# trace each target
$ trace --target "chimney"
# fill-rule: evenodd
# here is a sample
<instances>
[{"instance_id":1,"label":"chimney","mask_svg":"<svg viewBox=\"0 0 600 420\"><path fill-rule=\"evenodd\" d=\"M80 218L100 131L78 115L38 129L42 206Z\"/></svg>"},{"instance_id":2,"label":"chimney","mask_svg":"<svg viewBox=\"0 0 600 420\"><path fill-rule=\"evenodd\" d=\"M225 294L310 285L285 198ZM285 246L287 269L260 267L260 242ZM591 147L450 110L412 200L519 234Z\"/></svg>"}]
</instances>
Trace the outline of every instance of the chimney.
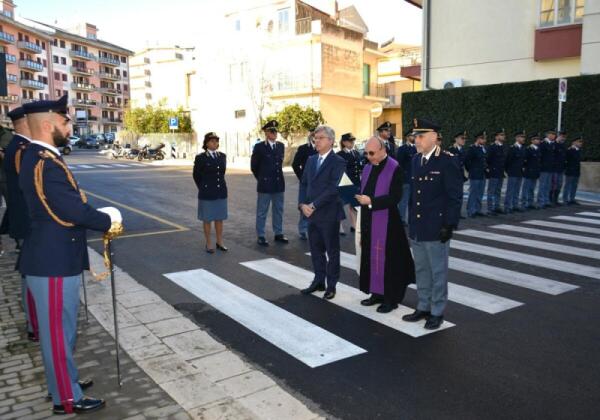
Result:
<instances>
[{"instance_id":1,"label":"chimney","mask_svg":"<svg viewBox=\"0 0 600 420\"><path fill-rule=\"evenodd\" d=\"M92 24L88 23L86 23L85 26L85 36L89 39L97 39L97 34L98 30L96 26Z\"/></svg>"},{"instance_id":2,"label":"chimney","mask_svg":"<svg viewBox=\"0 0 600 420\"><path fill-rule=\"evenodd\" d=\"M2 7L3 5L2 13L6 16L14 19L14 10L16 6L15 5L12 0L2 0Z\"/></svg>"}]
</instances>

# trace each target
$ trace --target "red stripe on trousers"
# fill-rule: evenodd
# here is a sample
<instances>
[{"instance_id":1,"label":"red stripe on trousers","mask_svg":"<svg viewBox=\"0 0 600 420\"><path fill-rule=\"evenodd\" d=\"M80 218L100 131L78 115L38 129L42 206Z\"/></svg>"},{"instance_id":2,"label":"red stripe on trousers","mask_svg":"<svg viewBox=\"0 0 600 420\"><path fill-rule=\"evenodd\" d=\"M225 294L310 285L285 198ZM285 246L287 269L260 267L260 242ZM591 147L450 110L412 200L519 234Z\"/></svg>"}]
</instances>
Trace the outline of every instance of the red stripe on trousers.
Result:
<instances>
[{"instance_id":1,"label":"red stripe on trousers","mask_svg":"<svg viewBox=\"0 0 600 420\"><path fill-rule=\"evenodd\" d=\"M61 402L67 413L72 413L72 405L73 401L70 378L68 373L64 343L65 339L64 333L62 316L63 308L63 277L50 278L50 288L49 292L50 308L50 332L52 347L52 352L56 382Z\"/></svg>"},{"instance_id":2,"label":"red stripe on trousers","mask_svg":"<svg viewBox=\"0 0 600 420\"><path fill-rule=\"evenodd\" d=\"M26 288L27 304L28 309L30 325L33 331L35 338L39 340L39 328L38 324L37 313L35 303L33 296L28 287Z\"/></svg>"}]
</instances>

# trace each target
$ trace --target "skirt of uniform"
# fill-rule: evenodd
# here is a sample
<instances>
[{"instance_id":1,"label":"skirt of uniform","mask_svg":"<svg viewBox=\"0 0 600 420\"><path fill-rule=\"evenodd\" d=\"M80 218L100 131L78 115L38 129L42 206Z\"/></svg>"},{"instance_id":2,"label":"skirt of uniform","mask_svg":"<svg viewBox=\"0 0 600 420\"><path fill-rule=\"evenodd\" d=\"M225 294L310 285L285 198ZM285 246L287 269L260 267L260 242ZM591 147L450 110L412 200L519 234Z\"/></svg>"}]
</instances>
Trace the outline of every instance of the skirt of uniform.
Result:
<instances>
[{"instance_id":1,"label":"skirt of uniform","mask_svg":"<svg viewBox=\"0 0 600 420\"><path fill-rule=\"evenodd\" d=\"M211 200L206 200L198 199L198 219L207 222L226 220L228 217L227 202L227 198L223 199Z\"/></svg>"},{"instance_id":2,"label":"skirt of uniform","mask_svg":"<svg viewBox=\"0 0 600 420\"><path fill-rule=\"evenodd\" d=\"M355 200L355 195L358 194L360 190L358 186L354 185L346 185L348 186L338 187L340 197L344 205L350 204L353 208L360 205L356 199Z\"/></svg>"}]
</instances>

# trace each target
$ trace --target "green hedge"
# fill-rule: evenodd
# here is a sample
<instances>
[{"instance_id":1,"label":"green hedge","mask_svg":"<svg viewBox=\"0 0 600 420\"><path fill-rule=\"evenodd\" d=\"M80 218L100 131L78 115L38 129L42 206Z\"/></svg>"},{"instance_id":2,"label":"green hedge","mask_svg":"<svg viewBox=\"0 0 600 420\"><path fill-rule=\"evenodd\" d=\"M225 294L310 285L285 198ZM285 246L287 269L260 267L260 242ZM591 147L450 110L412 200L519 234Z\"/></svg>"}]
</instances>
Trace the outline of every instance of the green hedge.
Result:
<instances>
[{"instance_id":1,"label":"green hedge","mask_svg":"<svg viewBox=\"0 0 600 420\"><path fill-rule=\"evenodd\" d=\"M498 128L505 128L512 143L512 133L518 129L523 129L530 133L556 127L558 104L558 78L537 81L489 85L405 93L402 98L403 114L403 128L412 127L413 117L429 118L441 124L445 147L453 143L452 134L466 128L469 137L468 144L473 141L472 135L481 130L493 131ZM583 133L584 139L583 160L600 161L600 75L568 77L568 93L567 102L563 104L562 128L568 131L570 137L577 133Z\"/></svg>"}]
</instances>

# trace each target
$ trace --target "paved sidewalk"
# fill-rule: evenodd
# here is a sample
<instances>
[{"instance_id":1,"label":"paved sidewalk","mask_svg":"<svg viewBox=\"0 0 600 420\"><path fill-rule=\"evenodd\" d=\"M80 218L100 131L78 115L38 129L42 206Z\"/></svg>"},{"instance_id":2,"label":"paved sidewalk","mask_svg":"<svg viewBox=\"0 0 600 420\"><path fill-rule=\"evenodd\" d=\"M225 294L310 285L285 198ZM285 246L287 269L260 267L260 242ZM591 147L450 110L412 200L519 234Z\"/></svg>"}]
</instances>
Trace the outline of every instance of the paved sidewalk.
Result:
<instances>
[{"instance_id":1,"label":"paved sidewalk","mask_svg":"<svg viewBox=\"0 0 600 420\"><path fill-rule=\"evenodd\" d=\"M107 408L85 417L96 419L148 419L152 418L173 419L238 419L309 420L322 418L264 374L254 368L213 338L151 291L117 268L117 288L123 388L117 388L114 355L114 332L109 281L97 282L86 276L89 308L89 324L85 322L83 307L80 313L78 345L75 354L81 378L92 377L96 383L87 393L107 399ZM47 393L39 346L26 340L24 315L20 306L20 276L12 270L16 255L13 250L9 249L0 260L0 327L0 419L26 418L39 419L51 417L51 403L44 399ZM105 271L99 254L90 249L92 266L95 272Z\"/></svg>"}]
</instances>

